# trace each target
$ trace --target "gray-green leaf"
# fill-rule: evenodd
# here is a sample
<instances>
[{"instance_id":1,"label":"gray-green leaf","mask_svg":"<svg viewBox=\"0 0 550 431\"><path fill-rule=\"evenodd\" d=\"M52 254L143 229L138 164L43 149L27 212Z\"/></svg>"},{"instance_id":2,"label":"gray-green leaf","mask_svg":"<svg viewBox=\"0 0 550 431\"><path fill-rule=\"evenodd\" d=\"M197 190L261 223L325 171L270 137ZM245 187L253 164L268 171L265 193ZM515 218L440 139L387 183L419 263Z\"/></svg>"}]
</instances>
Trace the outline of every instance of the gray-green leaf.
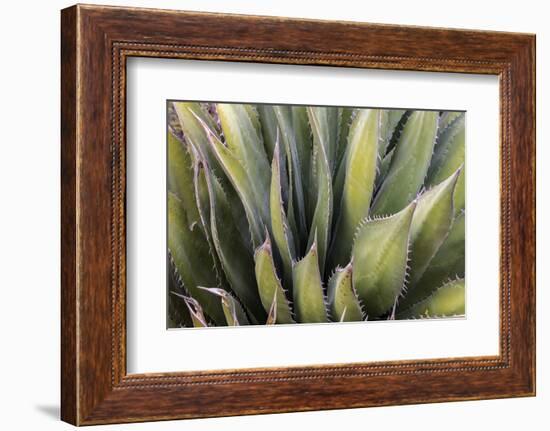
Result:
<instances>
[{"instance_id":1,"label":"gray-green leaf","mask_svg":"<svg viewBox=\"0 0 550 431\"><path fill-rule=\"evenodd\" d=\"M400 212L392 216L385 218L369 220L363 223L358 230L353 248L353 264L354 268L353 283L355 289L366 310L368 316L372 318L378 317L389 311L394 305L404 286L408 253L408 245L409 231L416 204L415 201Z\"/></svg>"},{"instance_id":2,"label":"gray-green leaf","mask_svg":"<svg viewBox=\"0 0 550 431\"><path fill-rule=\"evenodd\" d=\"M234 297L228 292L222 289L218 288L212 288L200 287L205 291L220 298L221 303L225 318L226 318L227 326L233 326L248 325L248 319L242 307Z\"/></svg>"},{"instance_id":3,"label":"gray-green leaf","mask_svg":"<svg viewBox=\"0 0 550 431\"><path fill-rule=\"evenodd\" d=\"M167 176L168 190L174 193L181 201L186 210L188 220L191 226L195 223L199 223L200 219L196 203L193 184L193 169L191 156L184 144L172 133L168 131L168 157Z\"/></svg>"},{"instance_id":4,"label":"gray-green leaf","mask_svg":"<svg viewBox=\"0 0 550 431\"><path fill-rule=\"evenodd\" d=\"M389 170L373 202L372 214L380 215L393 214L402 209L409 203L415 199L423 184L430 162L436 137L438 122L438 113L430 111L414 111L407 120L396 146Z\"/></svg>"},{"instance_id":5,"label":"gray-green leaf","mask_svg":"<svg viewBox=\"0 0 550 431\"><path fill-rule=\"evenodd\" d=\"M210 199L210 209L212 238L224 272L233 292L241 301L251 316L252 323L264 320L266 316L258 295L254 271L254 265L253 258L248 245L243 243L241 236L236 228L226 196L219 183L205 165L205 175L207 182Z\"/></svg>"},{"instance_id":6,"label":"gray-green leaf","mask_svg":"<svg viewBox=\"0 0 550 431\"><path fill-rule=\"evenodd\" d=\"M205 123L201 122L206 132L212 148L217 158L241 199L249 222L251 235L254 247L261 245L264 228L268 226L269 214L269 200L268 196L269 184L269 166L263 145L261 136L259 135L253 119L250 114L242 105L218 104L217 108L227 145L221 142Z\"/></svg>"},{"instance_id":7,"label":"gray-green leaf","mask_svg":"<svg viewBox=\"0 0 550 431\"><path fill-rule=\"evenodd\" d=\"M409 291L403 302L404 304L408 302L413 303L423 299L431 293L445 281L450 279L459 278L463 278L465 274L465 213L461 212L453 222L451 229L447 237L431 261L428 267L421 278L415 285L411 284Z\"/></svg>"},{"instance_id":8,"label":"gray-green leaf","mask_svg":"<svg viewBox=\"0 0 550 431\"><path fill-rule=\"evenodd\" d=\"M457 316L463 316L465 313L465 284L464 279L457 279L449 282L439 288L427 298L398 314L399 319L416 318L431 318Z\"/></svg>"},{"instance_id":9,"label":"gray-green leaf","mask_svg":"<svg viewBox=\"0 0 550 431\"><path fill-rule=\"evenodd\" d=\"M339 215L334 234L332 250L332 267L345 264L350 258L354 234L360 221L368 216L377 168L378 146L380 115L380 110L363 109L358 111L350 128L348 146L341 168L345 170L345 179L341 198Z\"/></svg>"},{"instance_id":10,"label":"gray-green leaf","mask_svg":"<svg viewBox=\"0 0 550 431\"><path fill-rule=\"evenodd\" d=\"M434 153L426 181L427 186L438 184L462 166L462 170L457 182L454 194L454 210L456 216L465 206L465 171L464 167L465 159L465 114L461 112L461 115L457 116L451 124L442 132Z\"/></svg>"},{"instance_id":11,"label":"gray-green leaf","mask_svg":"<svg viewBox=\"0 0 550 431\"><path fill-rule=\"evenodd\" d=\"M273 235L275 242L283 263L283 273L286 287L292 286L292 263L295 259L295 255L296 251L292 232L291 232L285 212L282 194L279 146L277 141L274 151L272 166L270 198L271 226Z\"/></svg>"},{"instance_id":12,"label":"gray-green leaf","mask_svg":"<svg viewBox=\"0 0 550 431\"><path fill-rule=\"evenodd\" d=\"M312 127L314 139L315 175L313 179L316 185L315 189L317 192L315 209L309 233L308 248L311 248L316 241L318 249L315 253L318 254L320 271L323 275L327 251L330 238L330 230L332 223L333 197L332 192L332 176L326 149L329 144L331 134L326 131L328 127L325 111L318 111L324 108L308 108L308 114Z\"/></svg>"},{"instance_id":13,"label":"gray-green leaf","mask_svg":"<svg viewBox=\"0 0 550 431\"><path fill-rule=\"evenodd\" d=\"M295 311L298 322L303 323L314 323L327 322L327 317L325 301L323 291L321 276L319 268L316 242L314 241L311 248L305 257L300 261L296 263L293 269L293 291Z\"/></svg>"},{"instance_id":14,"label":"gray-green leaf","mask_svg":"<svg viewBox=\"0 0 550 431\"><path fill-rule=\"evenodd\" d=\"M335 321L363 321L363 315L359 301L352 285L352 264L350 263L344 268L337 268L328 283L328 300L332 318Z\"/></svg>"},{"instance_id":15,"label":"gray-green leaf","mask_svg":"<svg viewBox=\"0 0 550 431\"><path fill-rule=\"evenodd\" d=\"M217 281L213 262L204 233L197 225L190 227L185 209L177 196L169 191L168 196L168 246L175 266L182 280L185 290L197 300L208 315L218 324L223 324L224 320L222 309L217 301L197 286L204 285L216 285Z\"/></svg>"},{"instance_id":16,"label":"gray-green leaf","mask_svg":"<svg viewBox=\"0 0 550 431\"><path fill-rule=\"evenodd\" d=\"M455 188L460 171L460 169L447 179L421 195L418 201L411 225L410 239L411 243L410 283L415 284L422 276L434 256L447 236L451 227L453 219L453 197Z\"/></svg>"},{"instance_id":17,"label":"gray-green leaf","mask_svg":"<svg viewBox=\"0 0 550 431\"><path fill-rule=\"evenodd\" d=\"M257 249L254 256L255 262L255 273L260 297L265 310L269 313L273 305L273 301L276 301L276 314L275 318L277 323L294 323L292 316L292 312L284 290L277 275L272 253L271 245L268 236L263 244Z\"/></svg>"}]
</instances>

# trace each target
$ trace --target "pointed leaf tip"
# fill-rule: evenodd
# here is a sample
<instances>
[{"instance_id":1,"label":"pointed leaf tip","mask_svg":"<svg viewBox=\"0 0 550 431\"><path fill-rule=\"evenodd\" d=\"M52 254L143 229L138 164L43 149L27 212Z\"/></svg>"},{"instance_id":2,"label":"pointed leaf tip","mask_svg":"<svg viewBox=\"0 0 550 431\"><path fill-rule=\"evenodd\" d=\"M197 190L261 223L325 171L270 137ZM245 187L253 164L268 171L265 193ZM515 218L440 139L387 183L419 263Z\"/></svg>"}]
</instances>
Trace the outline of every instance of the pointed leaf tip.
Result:
<instances>
[{"instance_id":1,"label":"pointed leaf tip","mask_svg":"<svg viewBox=\"0 0 550 431\"><path fill-rule=\"evenodd\" d=\"M354 269L353 278L353 285L359 297L365 306L367 314L375 318L381 316L392 308L396 299L403 289L407 265L409 233L411 222L417 203L413 201L400 212L389 217L367 221L358 230L353 248Z\"/></svg>"},{"instance_id":2,"label":"pointed leaf tip","mask_svg":"<svg viewBox=\"0 0 550 431\"><path fill-rule=\"evenodd\" d=\"M326 309L318 258L316 246L316 241L314 241L310 250L303 259L295 264L293 268L293 292L295 309L297 318L300 323L315 323L327 321Z\"/></svg>"},{"instance_id":3,"label":"pointed leaf tip","mask_svg":"<svg viewBox=\"0 0 550 431\"><path fill-rule=\"evenodd\" d=\"M345 268L337 268L329 281L327 290L328 292L328 303L333 321L363 321L363 315L360 303L352 284L352 266L350 262Z\"/></svg>"},{"instance_id":4,"label":"pointed leaf tip","mask_svg":"<svg viewBox=\"0 0 550 431\"><path fill-rule=\"evenodd\" d=\"M430 263L448 234L453 221L454 213L453 196L461 168L444 181L425 192L418 199L418 205L411 224L410 240L411 244L410 280L411 290L408 294L409 299L404 299L406 303L415 297L416 284L428 267Z\"/></svg>"},{"instance_id":5,"label":"pointed leaf tip","mask_svg":"<svg viewBox=\"0 0 550 431\"><path fill-rule=\"evenodd\" d=\"M191 316L192 322L194 327L208 327L208 324L204 315L201 307L197 301L193 297L181 296L183 299L188 309Z\"/></svg>"},{"instance_id":6,"label":"pointed leaf tip","mask_svg":"<svg viewBox=\"0 0 550 431\"><path fill-rule=\"evenodd\" d=\"M239 326L248 324L248 319L244 310L240 304L230 293L223 289L219 288L210 288L199 286L199 288L220 298L223 311L228 326Z\"/></svg>"},{"instance_id":7,"label":"pointed leaf tip","mask_svg":"<svg viewBox=\"0 0 550 431\"><path fill-rule=\"evenodd\" d=\"M284 290L278 277L271 249L266 248L262 246L257 249L254 255L255 265L255 274L258 288L258 292L263 306L269 317L273 303L273 297L276 296L277 300L276 323L293 323L292 312Z\"/></svg>"},{"instance_id":8,"label":"pointed leaf tip","mask_svg":"<svg viewBox=\"0 0 550 431\"><path fill-rule=\"evenodd\" d=\"M266 227L265 230L265 239L261 246L267 249L271 249L271 242L269 233Z\"/></svg>"},{"instance_id":9,"label":"pointed leaf tip","mask_svg":"<svg viewBox=\"0 0 550 431\"><path fill-rule=\"evenodd\" d=\"M349 131L348 144L337 177L342 178L341 197L339 201L335 201L335 209L340 210L335 228L333 241L330 254L331 267L349 262L355 229L361 220L368 216L377 171L378 147L380 128L381 111L374 109L360 109L354 119Z\"/></svg>"},{"instance_id":10,"label":"pointed leaf tip","mask_svg":"<svg viewBox=\"0 0 550 431\"><path fill-rule=\"evenodd\" d=\"M276 323L277 323L277 293L276 291L273 297L272 304L269 310L268 315L266 322L266 325L272 325Z\"/></svg>"},{"instance_id":11,"label":"pointed leaf tip","mask_svg":"<svg viewBox=\"0 0 550 431\"><path fill-rule=\"evenodd\" d=\"M283 186L281 180L281 173L279 147L279 143L277 139L275 146L271 169L271 178L269 199L270 213L271 229L275 243L283 264L283 273L284 283L287 288L291 287L292 271L292 262L296 254L294 238L287 215L288 212L292 217L292 210L289 205L289 211L285 211L283 200Z\"/></svg>"}]
</instances>

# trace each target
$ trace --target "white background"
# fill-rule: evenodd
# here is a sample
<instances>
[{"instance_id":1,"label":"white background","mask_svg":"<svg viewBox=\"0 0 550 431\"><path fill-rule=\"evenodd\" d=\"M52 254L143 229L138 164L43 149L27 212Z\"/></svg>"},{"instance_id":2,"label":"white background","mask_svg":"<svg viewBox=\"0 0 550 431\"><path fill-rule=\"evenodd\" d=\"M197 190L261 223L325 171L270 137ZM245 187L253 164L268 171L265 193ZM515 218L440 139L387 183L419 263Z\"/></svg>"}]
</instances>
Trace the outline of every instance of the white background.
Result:
<instances>
[{"instance_id":1,"label":"white background","mask_svg":"<svg viewBox=\"0 0 550 431\"><path fill-rule=\"evenodd\" d=\"M494 222L499 216L499 84L497 76L395 71L384 71L303 66L242 64L147 58L130 60L128 64L128 127L127 160L128 192L127 205L128 373L319 364L472 356L498 355L499 297L499 226ZM467 173L466 180L466 277L467 291L466 318L422 321L405 321L312 325L284 325L166 331L166 236L166 154L165 150L166 102L170 98L177 99L344 105L353 106L363 105L426 109L466 110Z\"/></svg>"},{"instance_id":2,"label":"white background","mask_svg":"<svg viewBox=\"0 0 550 431\"><path fill-rule=\"evenodd\" d=\"M59 113L59 9L71 3L63 1L4 2L0 19L2 62L0 88L1 101L0 212L0 310L2 345L0 365L2 371L0 427L10 430L29 429L54 430L71 428L57 420L59 405ZM544 186L550 182L550 171L541 168L550 162L550 150L543 144L549 140L550 129L546 120L537 125L538 149L538 278L537 307L538 397L532 398L318 412L101 427L95 429L176 430L250 430L301 429L332 430L344 427L353 429L462 430L485 428L504 430L546 429L550 420L548 406L550 402L549 336L550 318L542 312L550 308L550 298L543 288L550 282L548 270L543 265L549 258L550 233L542 220L550 218L550 196ZM104 3L127 5L332 19L343 19L387 23L532 32L537 32L537 118L550 118L548 53L550 48L549 14L540 0L482 2L478 0L463 0L452 5L439 1L360 2L352 0L340 0L336 2L311 2L291 0L199 0L195 1L139 0L111 2Z\"/></svg>"}]
</instances>

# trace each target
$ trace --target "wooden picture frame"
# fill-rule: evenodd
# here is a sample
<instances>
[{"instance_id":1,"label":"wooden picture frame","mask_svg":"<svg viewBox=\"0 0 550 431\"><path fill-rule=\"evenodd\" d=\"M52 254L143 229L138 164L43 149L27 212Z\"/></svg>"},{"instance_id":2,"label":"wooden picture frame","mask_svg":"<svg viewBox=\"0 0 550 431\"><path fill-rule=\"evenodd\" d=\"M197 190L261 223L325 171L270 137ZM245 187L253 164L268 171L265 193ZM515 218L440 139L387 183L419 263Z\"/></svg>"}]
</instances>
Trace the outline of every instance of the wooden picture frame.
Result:
<instances>
[{"instance_id":1,"label":"wooden picture frame","mask_svg":"<svg viewBox=\"0 0 550 431\"><path fill-rule=\"evenodd\" d=\"M62 235L61 416L64 421L78 425L330 409L526 396L535 395L535 35L296 19L78 5L62 10L61 40L62 174ZM501 220L500 229L500 352L498 356L277 368L147 374L126 374L125 189L125 134L126 60L132 56L311 65L324 65L381 69L492 74L500 77Z\"/></svg>"}]
</instances>

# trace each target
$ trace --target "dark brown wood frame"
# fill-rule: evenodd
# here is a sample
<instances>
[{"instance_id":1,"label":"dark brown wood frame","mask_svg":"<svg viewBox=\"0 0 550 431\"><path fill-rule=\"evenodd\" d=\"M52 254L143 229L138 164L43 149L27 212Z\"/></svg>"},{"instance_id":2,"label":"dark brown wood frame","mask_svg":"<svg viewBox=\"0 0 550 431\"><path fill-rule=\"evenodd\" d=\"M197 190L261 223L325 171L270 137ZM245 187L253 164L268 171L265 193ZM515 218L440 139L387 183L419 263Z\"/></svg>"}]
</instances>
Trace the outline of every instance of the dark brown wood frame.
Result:
<instances>
[{"instance_id":1,"label":"dark brown wood frame","mask_svg":"<svg viewBox=\"0 0 550 431\"><path fill-rule=\"evenodd\" d=\"M62 234L61 419L76 425L359 407L535 395L535 35L338 22L78 5L62 11L61 41L62 105ZM500 351L499 356L279 368L127 375L126 370L125 329L125 135L126 59L131 56L335 66L364 68L492 74L500 77L501 198Z\"/></svg>"}]
</instances>

